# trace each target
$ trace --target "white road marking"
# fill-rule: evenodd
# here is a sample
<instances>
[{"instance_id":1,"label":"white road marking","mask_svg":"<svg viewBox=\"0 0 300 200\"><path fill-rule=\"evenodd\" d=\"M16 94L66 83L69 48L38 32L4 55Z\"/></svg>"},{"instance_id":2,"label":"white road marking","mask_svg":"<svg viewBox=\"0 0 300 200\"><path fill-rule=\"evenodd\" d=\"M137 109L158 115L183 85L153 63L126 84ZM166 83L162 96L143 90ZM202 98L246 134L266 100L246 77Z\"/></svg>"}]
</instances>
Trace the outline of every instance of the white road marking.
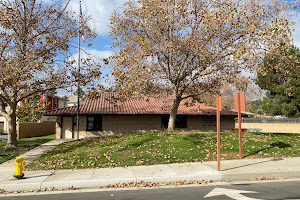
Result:
<instances>
[{"instance_id":1,"label":"white road marking","mask_svg":"<svg viewBox=\"0 0 300 200\"><path fill-rule=\"evenodd\" d=\"M248 197L245 196L240 193L257 193L257 192L241 190L237 190L222 188L216 188L214 189L203 198L218 196L223 195L225 195L233 199L238 200L259 200L261 199L256 199Z\"/></svg>"}]
</instances>

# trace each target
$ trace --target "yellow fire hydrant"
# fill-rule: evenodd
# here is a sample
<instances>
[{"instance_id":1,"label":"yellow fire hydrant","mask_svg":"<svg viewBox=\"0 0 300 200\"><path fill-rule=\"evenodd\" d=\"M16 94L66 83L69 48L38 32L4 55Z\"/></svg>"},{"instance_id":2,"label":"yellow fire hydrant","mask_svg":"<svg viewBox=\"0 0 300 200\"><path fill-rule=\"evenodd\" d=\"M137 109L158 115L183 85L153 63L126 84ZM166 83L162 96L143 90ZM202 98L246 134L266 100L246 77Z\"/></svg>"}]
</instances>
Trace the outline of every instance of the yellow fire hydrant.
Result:
<instances>
[{"instance_id":1,"label":"yellow fire hydrant","mask_svg":"<svg viewBox=\"0 0 300 200\"><path fill-rule=\"evenodd\" d=\"M12 176L18 179L20 179L24 177L24 174L22 173L23 169L23 167L25 164L25 162L24 162L22 157L19 157L15 159L15 163L14 163L16 166L16 170L14 175Z\"/></svg>"}]
</instances>

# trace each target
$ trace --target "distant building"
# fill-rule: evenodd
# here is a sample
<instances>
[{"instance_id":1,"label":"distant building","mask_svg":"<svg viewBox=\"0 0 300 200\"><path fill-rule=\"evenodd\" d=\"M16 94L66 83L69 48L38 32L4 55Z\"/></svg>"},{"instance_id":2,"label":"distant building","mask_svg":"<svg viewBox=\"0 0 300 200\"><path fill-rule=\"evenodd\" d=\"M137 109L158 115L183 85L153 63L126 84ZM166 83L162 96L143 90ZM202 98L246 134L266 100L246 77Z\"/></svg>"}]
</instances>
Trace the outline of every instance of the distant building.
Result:
<instances>
[{"instance_id":1,"label":"distant building","mask_svg":"<svg viewBox=\"0 0 300 200\"><path fill-rule=\"evenodd\" d=\"M68 97L65 95L57 95L45 94L47 95L42 95L42 97L41 97L44 101L46 105L45 111L47 111L63 108L70 106L68 104ZM39 121L56 121L56 117L52 116L47 116L49 117L42 116L41 120Z\"/></svg>"},{"instance_id":2,"label":"distant building","mask_svg":"<svg viewBox=\"0 0 300 200\"><path fill-rule=\"evenodd\" d=\"M67 104L68 97L64 95L53 95L45 94L47 95L42 95L43 100L45 100L46 105L46 109L45 109L46 111L62 108L69 106Z\"/></svg>"},{"instance_id":3,"label":"distant building","mask_svg":"<svg viewBox=\"0 0 300 200\"><path fill-rule=\"evenodd\" d=\"M67 96L67 106L64 107L68 107L77 105L77 100L78 102L77 97L78 96ZM79 104L82 105L84 102L84 100L80 100ZM61 95L56 95L59 96L63 96Z\"/></svg>"},{"instance_id":4,"label":"distant building","mask_svg":"<svg viewBox=\"0 0 300 200\"><path fill-rule=\"evenodd\" d=\"M56 110L54 109L64 108L68 106L68 97L64 95L60 95L44 94L46 95L41 95L41 100L44 100L44 102L46 106L45 111ZM8 125L7 121L4 116L0 113L0 130L5 130L3 131L8 132ZM47 117L43 116L40 121L56 121L56 117L52 116ZM22 106L22 102L18 105Z\"/></svg>"}]
</instances>

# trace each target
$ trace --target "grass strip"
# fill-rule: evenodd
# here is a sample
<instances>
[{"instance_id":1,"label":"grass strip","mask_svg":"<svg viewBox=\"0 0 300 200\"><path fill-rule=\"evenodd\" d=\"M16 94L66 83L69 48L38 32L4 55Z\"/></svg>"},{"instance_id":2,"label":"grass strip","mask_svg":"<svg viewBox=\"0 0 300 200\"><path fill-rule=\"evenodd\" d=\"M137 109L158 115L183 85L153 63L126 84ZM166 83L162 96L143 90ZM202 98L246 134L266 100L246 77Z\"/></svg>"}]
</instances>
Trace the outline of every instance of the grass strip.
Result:
<instances>
[{"instance_id":1,"label":"grass strip","mask_svg":"<svg viewBox=\"0 0 300 200\"><path fill-rule=\"evenodd\" d=\"M177 163L207 161L213 161L217 159L216 150L216 133L190 132L177 132L173 133L163 132L149 132L143 133L113 136L102 138L92 138L73 141L59 145L54 149L33 162L26 166L26 170L70 169L80 169L133 166ZM243 133L243 151L245 158L261 158L294 157L300 156L300 134L294 134L254 133ZM229 133L221 133L221 158L227 160L239 158L238 133L231 132Z\"/></svg>"},{"instance_id":2,"label":"grass strip","mask_svg":"<svg viewBox=\"0 0 300 200\"><path fill-rule=\"evenodd\" d=\"M18 140L18 147L14 148L5 148L6 144L6 142L0 142L0 164L16 157L23 153L24 153L42 144L55 139L55 134L51 134L53 135L40 136L42 137L23 138Z\"/></svg>"}]
</instances>

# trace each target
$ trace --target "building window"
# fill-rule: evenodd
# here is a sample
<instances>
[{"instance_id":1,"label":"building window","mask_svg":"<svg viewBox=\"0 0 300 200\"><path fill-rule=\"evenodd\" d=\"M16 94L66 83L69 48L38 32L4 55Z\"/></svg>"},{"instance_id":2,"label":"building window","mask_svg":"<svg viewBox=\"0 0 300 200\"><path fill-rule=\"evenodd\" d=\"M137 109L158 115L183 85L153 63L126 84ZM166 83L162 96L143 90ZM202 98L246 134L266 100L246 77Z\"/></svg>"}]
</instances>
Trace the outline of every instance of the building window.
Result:
<instances>
[{"instance_id":1,"label":"building window","mask_svg":"<svg viewBox=\"0 0 300 200\"><path fill-rule=\"evenodd\" d=\"M54 101L54 109L57 109L58 107L58 99L55 98Z\"/></svg>"},{"instance_id":2,"label":"building window","mask_svg":"<svg viewBox=\"0 0 300 200\"><path fill-rule=\"evenodd\" d=\"M168 127L169 116L162 116L161 119L161 126L163 129L167 129Z\"/></svg>"},{"instance_id":3,"label":"building window","mask_svg":"<svg viewBox=\"0 0 300 200\"><path fill-rule=\"evenodd\" d=\"M177 115L176 117L175 128L187 128L187 116L181 115ZM163 129L167 129L168 127L169 120L169 116L162 116L161 119L161 126Z\"/></svg>"},{"instance_id":4,"label":"building window","mask_svg":"<svg viewBox=\"0 0 300 200\"><path fill-rule=\"evenodd\" d=\"M176 119L175 128L187 128L187 116L177 116Z\"/></svg>"},{"instance_id":5,"label":"building window","mask_svg":"<svg viewBox=\"0 0 300 200\"><path fill-rule=\"evenodd\" d=\"M203 116L202 126L205 127L209 127L207 128L212 127L216 127L216 117L214 116L205 116L204 118Z\"/></svg>"},{"instance_id":6,"label":"building window","mask_svg":"<svg viewBox=\"0 0 300 200\"><path fill-rule=\"evenodd\" d=\"M102 116L88 116L87 119L87 131L102 131Z\"/></svg>"}]
</instances>

